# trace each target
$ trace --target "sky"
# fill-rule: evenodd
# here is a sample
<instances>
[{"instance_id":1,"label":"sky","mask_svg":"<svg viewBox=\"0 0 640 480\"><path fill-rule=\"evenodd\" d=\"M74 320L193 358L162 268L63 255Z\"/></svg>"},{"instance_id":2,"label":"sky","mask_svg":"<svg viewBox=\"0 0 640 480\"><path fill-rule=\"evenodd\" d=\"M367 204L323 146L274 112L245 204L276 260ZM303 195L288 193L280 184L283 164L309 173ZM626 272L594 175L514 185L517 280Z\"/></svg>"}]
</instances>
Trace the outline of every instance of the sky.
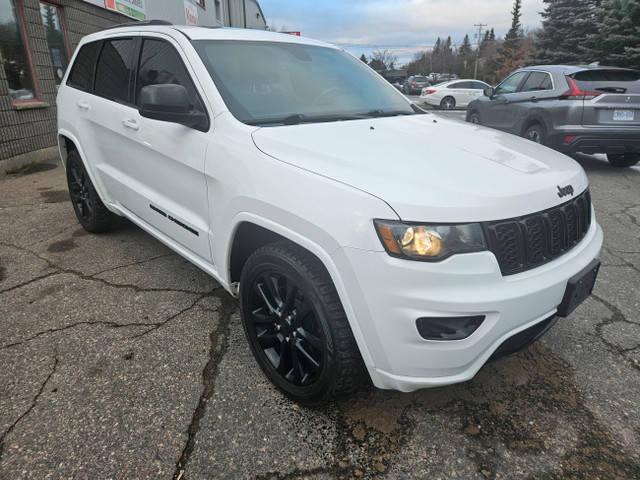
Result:
<instances>
[{"instance_id":1,"label":"sky","mask_svg":"<svg viewBox=\"0 0 640 480\"><path fill-rule=\"evenodd\" d=\"M278 30L300 31L302 36L314 38L343 46L356 55L382 49L392 50L398 57L398 64L403 64L412 59L414 54L434 44L437 38L451 36L454 45L462 42L465 34L469 34L471 41L475 42L474 33L478 32L474 24L483 23L495 29L497 36L503 36L510 29L513 0L259 0L268 25ZM539 27L541 20L539 13L545 8L542 0L523 0L521 22L525 30Z\"/></svg>"}]
</instances>

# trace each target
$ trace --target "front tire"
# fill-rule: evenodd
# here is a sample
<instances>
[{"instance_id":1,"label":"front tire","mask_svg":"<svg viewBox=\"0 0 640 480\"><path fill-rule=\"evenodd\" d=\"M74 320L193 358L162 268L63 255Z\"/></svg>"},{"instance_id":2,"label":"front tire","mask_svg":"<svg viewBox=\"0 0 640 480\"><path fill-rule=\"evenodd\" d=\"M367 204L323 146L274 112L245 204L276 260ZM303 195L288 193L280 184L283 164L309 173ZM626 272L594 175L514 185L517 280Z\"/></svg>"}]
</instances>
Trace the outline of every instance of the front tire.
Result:
<instances>
[{"instance_id":1,"label":"front tire","mask_svg":"<svg viewBox=\"0 0 640 480\"><path fill-rule=\"evenodd\" d=\"M101 200L89 176L81 158L77 151L73 149L67 157L66 172L67 183L74 210L79 222L86 231L93 233L99 233L107 231L118 225L119 221L119 217L107 209Z\"/></svg>"},{"instance_id":2,"label":"front tire","mask_svg":"<svg viewBox=\"0 0 640 480\"><path fill-rule=\"evenodd\" d=\"M243 327L253 354L262 370L272 383L291 399L303 405L316 406L335 399L353 391L368 377L343 308L330 276L319 260L303 249L288 242L283 241L262 246L250 256L243 269L240 281L240 302Z\"/></svg>"},{"instance_id":3,"label":"front tire","mask_svg":"<svg viewBox=\"0 0 640 480\"><path fill-rule=\"evenodd\" d=\"M623 154L607 154L607 158L610 164L615 167L621 168L625 168L633 166L640 162L640 154L636 153L625 153Z\"/></svg>"},{"instance_id":4,"label":"front tire","mask_svg":"<svg viewBox=\"0 0 640 480\"><path fill-rule=\"evenodd\" d=\"M451 97L452 96L448 96L444 98L443 98L440 103L440 108L444 110L451 110L455 108L456 104L455 98Z\"/></svg>"},{"instance_id":5,"label":"front tire","mask_svg":"<svg viewBox=\"0 0 640 480\"><path fill-rule=\"evenodd\" d=\"M478 124L479 126L480 122L480 118L478 113L474 111L475 112L471 112L468 117L467 120L469 123Z\"/></svg>"}]
</instances>

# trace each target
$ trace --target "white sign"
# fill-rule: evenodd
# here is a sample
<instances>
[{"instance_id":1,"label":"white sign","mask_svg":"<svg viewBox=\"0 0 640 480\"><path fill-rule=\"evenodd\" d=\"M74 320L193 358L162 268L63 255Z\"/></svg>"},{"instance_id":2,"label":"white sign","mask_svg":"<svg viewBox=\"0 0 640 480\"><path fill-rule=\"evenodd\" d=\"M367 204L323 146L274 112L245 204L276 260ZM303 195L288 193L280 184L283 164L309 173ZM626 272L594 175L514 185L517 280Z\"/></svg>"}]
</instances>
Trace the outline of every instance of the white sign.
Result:
<instances>
[{"instance_id":1,"label":"white sign","mask_svg":"<svg viewBox=\"0 0 640 480\"><path fill-rule=\"evenodd\" d=\"M186 25L190 25L197 26L198 24L198 12L197 7L187 0L184 0L185 13Z\"/></svg>"}]
</instances>

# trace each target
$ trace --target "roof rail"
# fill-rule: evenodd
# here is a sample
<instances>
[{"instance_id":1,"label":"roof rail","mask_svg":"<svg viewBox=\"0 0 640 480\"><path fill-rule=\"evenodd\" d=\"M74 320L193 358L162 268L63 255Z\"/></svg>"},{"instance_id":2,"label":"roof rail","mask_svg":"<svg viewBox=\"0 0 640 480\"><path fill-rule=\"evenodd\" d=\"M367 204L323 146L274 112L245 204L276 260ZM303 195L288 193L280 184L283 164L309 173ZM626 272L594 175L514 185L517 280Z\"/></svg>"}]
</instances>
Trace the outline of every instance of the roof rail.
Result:
<instances>
[{"instance_id":1,"label":"roof rail","mask_svg":"<svg viewBox=\"0 0 640 480\"><path fill-rule=\"evenodd\" d=\"M153 20L137 22L132 22L114 25L104 28L104 30L127 27L153 26L162 25L166 26L167 25L174 25L170 22L165 20Z\"/></svg>"}]
</instances>

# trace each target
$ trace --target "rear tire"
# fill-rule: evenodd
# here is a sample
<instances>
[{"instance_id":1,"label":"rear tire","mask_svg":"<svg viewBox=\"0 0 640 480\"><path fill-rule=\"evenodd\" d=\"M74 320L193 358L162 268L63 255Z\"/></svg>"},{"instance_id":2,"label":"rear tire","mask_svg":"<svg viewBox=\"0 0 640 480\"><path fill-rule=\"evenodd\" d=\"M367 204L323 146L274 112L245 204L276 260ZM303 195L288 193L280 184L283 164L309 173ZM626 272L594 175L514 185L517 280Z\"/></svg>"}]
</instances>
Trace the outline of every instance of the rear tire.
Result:
<instances>
[{"instance_id":1,"label":"rear tire","mask_svg":"<svg viewBox=\"0 0 640 480\"><path fill-rule=\"evenodd\" d=\"M120 223L120 217L108 210L101 200L89 176L81 158L77 151L73 149L67 157L66 172L67 184L74 209L79 222L86 231L93 233L101 233L112 229Z\"/></svg>"},{"instance_id":2,"label":"rear tire","mask_svg":"<svg viewBox=\"0 0 640 480\"><path fill-rule=\"evenodd\" d=\"M451 97L452 96L448 96L444 98L443 98L440 103L440 108L444 110L451 110L455 108L456 104L455 98Z\"/></svg>"},{"instance_id":3,"label":"rear tire","mask_svg":"<svg viewBox=\"0 0 640 480\"><path fill-rule=\"evenodd\" d=\"M272 383L288 397L302 405L317 406L357 390L369 378L333 282L321 262L307 251L287 241L282 241L262 246L251 255L243 268L240 281L240 304L243 327L253 354L262 370Z\"/></svg>"},{"instance_id":4,"label":"rear tire","mask_svg":"<svg viewBox=\"0 0 640 480\"><path fill-rule=\"evenodd\" d=\"M610 164L615 167L621 168L625 168L633 166L640 162L640 153L625 153L623 154L607 154L607 158Z\"/></svg>"},{"instance_id":5,"label":"rear tire","mask_svg":"<svg viewBox=\"0 0 640 480\"><path fill-rule=\"evenodd\" d=\"M541 125L537 124L533 124L526 130L523 136L525 138L541 145L545 145L545 135L544 130Z\"/></svg>"}]
</instances>

